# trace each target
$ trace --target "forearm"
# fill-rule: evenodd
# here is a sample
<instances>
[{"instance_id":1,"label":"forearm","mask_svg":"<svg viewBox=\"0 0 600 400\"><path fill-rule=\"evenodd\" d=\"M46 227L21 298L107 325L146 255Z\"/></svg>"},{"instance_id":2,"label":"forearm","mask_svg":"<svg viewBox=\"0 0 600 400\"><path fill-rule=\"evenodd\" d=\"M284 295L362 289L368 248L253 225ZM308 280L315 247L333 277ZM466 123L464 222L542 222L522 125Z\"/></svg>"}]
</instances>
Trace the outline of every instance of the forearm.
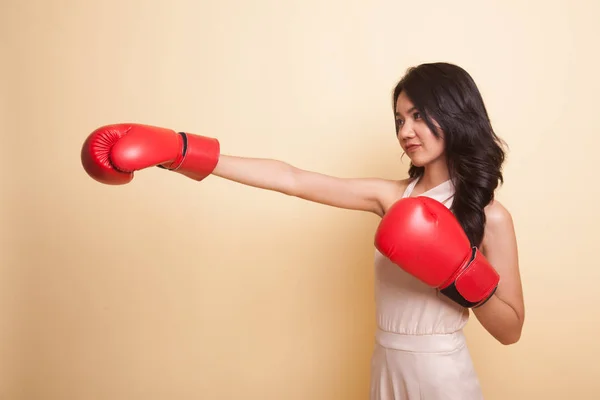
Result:
<instances>
[{"instance_id":1,"label":"forearm","mask_svg":"<svg viewBox=\"0 0 600 400\"><path fill-rule=\"evenodd\" d=\"M263 189L272 190L287 194L290 194L293 186L294 178L294 167L282 161L271 159L230 156L222 154L212 174L226 179L247 185Z\"/></svg>"},{"instance_id":2,"label":"forearm","mask_svg":"<svg viewBox=\"0 0 600 400\"><path fill-rule=\"evenodd\" d=\"M473 309L474 314L485 329L501 343L507 345L516 343L520 339L523 322L514 308L504 301L496 293L483 305Z\"/></svg>"},{"instance_id":3,"label":"forearm","mask_svg":"<svg viewBox=\"0 0 600 400\"><path fill-rule=\"evenodd\" d=\"M220 155L218 162L211 174L233 181L258 188L276 191L291 196L330 206L353 210L373 212L382 215L382 207L383 199L395 198L398 190L395 181L373 178L340 178L299 168L279 160L259 158L249 158L234 156Z\"/></svg>"}]
</instances>

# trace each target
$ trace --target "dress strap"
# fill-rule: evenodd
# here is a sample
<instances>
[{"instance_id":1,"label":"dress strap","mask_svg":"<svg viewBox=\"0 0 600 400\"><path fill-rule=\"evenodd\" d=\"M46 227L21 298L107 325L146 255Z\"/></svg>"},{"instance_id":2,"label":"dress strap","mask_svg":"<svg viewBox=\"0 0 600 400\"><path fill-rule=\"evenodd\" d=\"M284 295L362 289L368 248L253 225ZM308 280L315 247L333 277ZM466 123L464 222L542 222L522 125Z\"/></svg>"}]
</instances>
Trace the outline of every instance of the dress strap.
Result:
<instances>
[{"instance_id":1,"label":"dress strap","mask_svg":"<svg viewBox=\"0 0 600 400\"><path fill-rule=\"evenodd\" d=\"M414 189L420 178L421 177L418 177L410 181L405 190L403 194L402 198L409 197Z\"/></svg>"},{"instance_id":2,"label":"dress strap","mask_svg":"<svg viewBox=\"0 0 600 400\"><path fill-rule=\"evenodd\" d=\"M420 194L419 196L424 196L432 198L444 204L449 208L453 202L454 194L454 188L452 183L449 178L448 180ZM420 176L410 181L406 188L402 197L410 197L416 185L420 179Z\"/></svg>"}]
</instances>

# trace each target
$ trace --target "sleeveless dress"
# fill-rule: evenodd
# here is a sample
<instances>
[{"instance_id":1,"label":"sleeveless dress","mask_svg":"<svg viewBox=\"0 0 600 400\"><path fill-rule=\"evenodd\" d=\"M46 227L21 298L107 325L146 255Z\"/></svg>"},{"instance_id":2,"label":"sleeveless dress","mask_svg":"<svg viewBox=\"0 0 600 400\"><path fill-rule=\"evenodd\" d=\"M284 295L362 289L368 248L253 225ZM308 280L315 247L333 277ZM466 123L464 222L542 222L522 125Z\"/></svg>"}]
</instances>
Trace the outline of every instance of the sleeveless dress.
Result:
<instances>
[{"instance_id":1,"label":"sleeveless dress","mask_svg":"<svg viewBox=\"0 0 600 400\"><path fill-rule=\"evenodd\" d=\"M375 255L375 292L377 329L371 363L370 400L482 400L483 396L466 342L463 329L469 319L469 311L448 299L436 290L426 285L404 271L376 250ZM450 179L420 195L433 198L450 207L452 203L454 191ZM419 179L415 179L409 183L402 197L410 196Z\"/></svg>"}]
</instances>

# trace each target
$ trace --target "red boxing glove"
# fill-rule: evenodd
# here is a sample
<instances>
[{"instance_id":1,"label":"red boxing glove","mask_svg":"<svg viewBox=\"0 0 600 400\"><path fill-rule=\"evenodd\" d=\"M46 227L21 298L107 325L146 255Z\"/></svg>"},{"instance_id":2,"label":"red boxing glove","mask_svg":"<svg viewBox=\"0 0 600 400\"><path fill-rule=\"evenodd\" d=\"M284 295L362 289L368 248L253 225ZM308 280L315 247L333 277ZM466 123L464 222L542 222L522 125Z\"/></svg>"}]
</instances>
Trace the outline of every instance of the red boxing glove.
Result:
<instances>
[{"instance_id":1,"label":"red boxing glove","mask_svg":"<svg viewBox=\"0 0 600 400\"><path fill-rule=\"evenodd\" d=\"M476 246L471 246L469 240L454 214L439 201L426 197L408 197L400 200L391 207L378 226L375 237L375 246L384 255L404 270L429 286L439 289L446 296L464 307L477 307L486 302L496 291L499 280L499 275Z\"/></svg>"},{"instance_id":2,"label":"red boxing glove","mask_svg":"<svg viewBox=\"0 0 600 400\"><path fill-rule=\"evenodd\" d=\"M139 124L115 124L101 127L92 132L84 142L81 152L81 161L86 172L94 179L102 183L116 185L129 183L133 178L133 172L139 170L155 166L165 169L172 170L196 180L200 181L212 173L219 159L220 147L218 140L202 136L182 132L178 133L169 129Z\"/></svg>"}]
</instances>

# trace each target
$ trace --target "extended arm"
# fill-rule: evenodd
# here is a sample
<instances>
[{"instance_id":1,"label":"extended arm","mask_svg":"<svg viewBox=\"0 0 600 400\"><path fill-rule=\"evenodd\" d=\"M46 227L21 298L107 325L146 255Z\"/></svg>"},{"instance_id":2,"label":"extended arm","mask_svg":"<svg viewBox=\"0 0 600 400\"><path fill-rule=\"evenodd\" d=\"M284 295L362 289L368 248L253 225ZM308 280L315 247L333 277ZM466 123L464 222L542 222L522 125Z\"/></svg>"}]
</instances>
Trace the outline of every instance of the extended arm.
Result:
<instances>
[{"instance_id":1,"label":"extended arm","mask_svg":"<svg viewBox=\"0 0 600 400\"><path fill-rule=\"evenodd\" d=\"M226 179L247 185L263 189L276 191L288 195L331 206L348 209L372 212L378 215L383 215L384 204L392 202L397 195L399 187L396 182L378 178L341 178L299 168L283 161L272 159L243 157L226 155L222 154L213 174Z\"/></svg>"},{"instance_id":2,"label":"extended arm","mask_svg":"<svg viewBox=\"0 0 600 400\"><path fill-rule=\"evenodd\" d=\"M179 173L197 181L201 181L211 174L217 176L250 186L274 191L335 207L371 212L381 216L386 206L393 202L398 193L400 185L394 181L376 178L341 178L301 169L279 160L222 155L218 139L187 133L177 133L171 129L138 124L114 124L98 128L88 136L82 148L82 163L87 173L97 181L107 184L125 184L133 180L133 172L156 166Z\"/></svg>"}]
</instances>

